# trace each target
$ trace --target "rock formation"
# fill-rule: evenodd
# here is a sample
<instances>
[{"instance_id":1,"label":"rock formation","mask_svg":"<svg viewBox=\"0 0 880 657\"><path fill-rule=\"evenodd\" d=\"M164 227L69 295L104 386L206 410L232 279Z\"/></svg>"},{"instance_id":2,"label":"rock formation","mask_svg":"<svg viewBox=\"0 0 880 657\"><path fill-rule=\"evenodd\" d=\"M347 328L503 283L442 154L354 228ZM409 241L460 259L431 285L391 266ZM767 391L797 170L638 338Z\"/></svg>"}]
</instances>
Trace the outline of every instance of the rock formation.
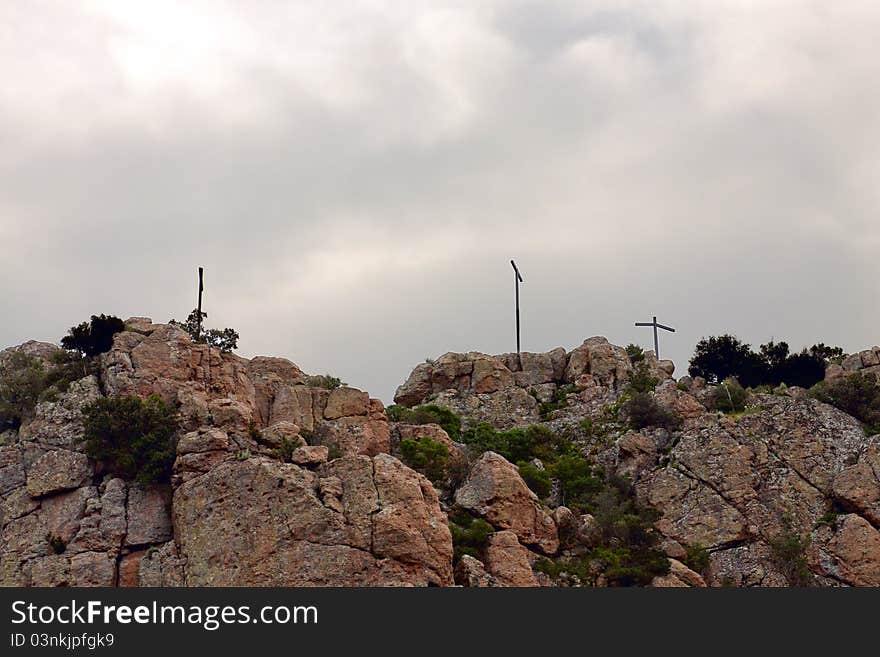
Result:
<instances>
[{"instance_id":1,"label":"rock formation","mask_svg":"<svg viewBox=\"0 0 880 657\"><path fill-rule=\"evenodd\" d=\"M453 440L440 424L389 420L382 402L355 388L323 388L287 359L260 357L248 360L193 341L181 328L133 317L92 370L58 395L41 400L18 428L0 432L0 586L450 586L527 586L608 583L592 555L610 540L603 532L602 516L565 506L556 481L543 499L530 489L519 467L495 452ZM650 351L637 359L598 336L571 350L514 354L450 353L416 367L394 397L399 405L410 408L429 403L450 409L469 422L484 422L499 430L540 424L561 435L609 479L631 481L633 500L656 514L652 529L670 566L649 582L655 586L880 586L880 435L868 436L857 420L796 390L749 394L745 411L729 415L710 410L711 388L699 379L672 380L672 362L656 360ZM113 476L84 453L81 407L104 396L157 394L176 409L181 427L171 482L145 486ZM673 425L636 428L619 417L632 379L650 377L653 402L680 420ZM402 444L442 445L446 476L433 482L400 460ZM874 347L828 368L827 378L880 373L880 348ZM31 341L0 353L0 378L4 356L20 351L49 364L58 347ZM558 573L568 562L580 564L576 575ZM539 473L544 466L537 458L530 466Z\"/></svg>"}]
</instances>

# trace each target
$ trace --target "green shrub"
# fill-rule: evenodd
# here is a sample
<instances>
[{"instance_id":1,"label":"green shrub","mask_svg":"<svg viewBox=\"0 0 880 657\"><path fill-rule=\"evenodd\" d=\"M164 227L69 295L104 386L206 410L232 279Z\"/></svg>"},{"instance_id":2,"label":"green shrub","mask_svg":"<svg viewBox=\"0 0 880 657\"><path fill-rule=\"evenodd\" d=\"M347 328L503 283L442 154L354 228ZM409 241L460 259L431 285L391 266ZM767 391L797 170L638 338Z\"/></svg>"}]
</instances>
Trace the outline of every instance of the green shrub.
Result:
<instances>
[{"instance_id":1,"label":"green shrub","mask_svg":"<svg viewBox=\"0 0 880 657\"><path fill-rule=\"evenodd\" d=\"M717 383L731 377L737 378L744 386L752 388L761 385L777 386L781 383L808 388L824 379L825 366L830 362L837 362L843 358L843 350L838 347L829 347L821 343L795 353L790 353L789 345L784 341L777 343L773 341L761 345L757 353L747 344L730 335L723 335L702 339L696 346L694 355L690 362L689 375L703 377L710 383Z\"/></svg>"},{"instance_id":2,"label":"green shrub","mask_svg":"<svg viewBox=\"0 0 880 657\"><path fill-rule=\"evenodd\" d=\"M856 373L818 384L810 390L810 395L820 401L831 405L856 418L863 423L869 436L880 432L880 379L864 373Z\"/></svg>"},{"instance_id":3,"label":"green shrub","mask_svg":"<svg viewBox=\"0 0 880 657\"><path fill-rule=\"evenodd\" d=\"M645 393L654 391L659 382L658 378L654 377L651 373L647 363L643 361L638 363L631 374L627 387L628 393Z\"/></svg>"},{"instance_id":4,"label":"green shrub","mask_svg":"<svg viewBox=\"0 0 880 657\"><path fill-rule=\"evenodd\" d=\"M117 317L102 314L98 316L93 315L89 321L70 328L67 335L61 339L61 345L64 349L77 352L87 359L108 351L112 348L114 334L124 331L125 327L124 322Z\"/></svg>"},{"instance_id":5,"label":"green shrub","mask_svg":"<svg viewBox=\"0 0 880 657\"><path fill-rule=\"evenodd\" d=\"M199 309L193 309L184 322L179 322L173 319L169 320L169 324L177 326L186 331L195 343L206 344L219 349L223 352L230 352L236 349L240 335L233 328L213 329L205 329L203 323L199 321ZM203 311L201 315L202 321L208 317L207 313Z\"/></svg>"},{"instance_id":6,"label":"green shrub","mask_svg":"<svg viewBox=\"0 0 880 657\"><path fill-rule=\"evenodd\" d=\"M541 469L529 462L519 461L517 465L520 476L530 489L540 498L545 498L551 493L551 480L549 472L545 469Z\"/></svg>"},{"instance_id":7,"label":"green shrub","mask_svg":"<svg viewBox=\"0 0 880 657\"><path fill-rule=\"evenodd\" d=\"M806 552L809 545L809 537L802 538L790 530L786 530L775 538L769 541L772 559L777 567L791 586L810 586L813 582L813 576L808 567L807 563Z\"/></svg>"},{"instance_id":8,"label":"green shrub","mask_svg":"<svg viewBox=\"0 0 880 657\"><path fill-rule=\"evenodd\" d=\"M686 548L686 556L684 562L689 568L699 573L705 573L708 569L710 562L710 556L706 548L698 544L694 544Z\"/></svg>"},{"instance_id":9,"label":"green shrub","mask_svg":"<svg viewBox=\"0 0 880 657\"><path fill-rule=\"evenodd\" d=\"M464 512L450 516L450 528L454 550L453 561L457 563L464 554L477 558L481 558L489 537L494 532L494 528L484 520L475 518Z\"/></svg>"},{"instance_id":10,"label":"green shrub","mask_svg":"<svg viewBox=\"0 0 880 657\"><path fill-rule=\"evenodd\" d=\"M727 413L734 413L744 411L748 393L739 383L736 379L729 378L717 386L710 394L707 400L707 405L710 410L715 410Z\"/></svg>"},{"instance_id":11,"label":"green shrub","mask_svg":"<svg viewBox=\"0 0 880 657\"><path fill-rule=\"evenodd\" d=\"M272 451L273 456L284 462L291 462L293 453L299 445L286 436L282 436L280 445Z\"/></svg>"},{"instance_id":12,"label":"green shrub","mask_svg":"<svg viewBox=\"0 0 880 657\"><path fill-rule=\"evenodd\" d=\"M590 462L578 453L571 453L560 456L550 467L550 475L559 481L561 500L562 504L576 509L585 510L590 507L593 496L603 488L603 476L601 470L593 467Z\"/></svg>"},{"instance_id":13,"label":"green shrub","mask_svg":"<svg viewBox=\"0 0 880 657\"><path fill-rule=\"evenodd\" d=\"M554 460L559 454L572 449L571 442L542 425L534 425L524 428L516 428L503 431L496 430L493 426L487 423L480 423L462 432L461 441L470 446L478 453L493 451L503 456L510 462L529 461L536 457L545 462Z\"/></svg>"},{"instance_id":14,"label":"green shrub","mask_svg":"<svg viewBox=\"0 0 880 657\"><path fill-rule=\"evenodd\" d=\"M555 411L568 406L568 395L578 392L577 386L573 384L565 384L558 387L554 392L552 400L548 402L540 402L539 407L540 414L543 419L547 419Z\"/></svg>"},{"instance_id":15,"label":"green shrub","mask_svg":"<svg viewBox=\"0 0 880 657\"><path fill-rule=\"evenodd\" d=\"M145 400L132 396L100 398L82 408L84 431L85 451L88 456L102 463L109 473L144 484L169 482L175 457L175 440L178 429L177 414L157 395L152 395Z\"/></svg>"},{"instance_id":16,"label":"green shrub","mask_svg":"<svg viewBox=\"0 0 880 657\"><path fill-rule=\"evenodd\" d=\"M306 385L313 387L323 388L325 389L332 390L348 385L337 377L332 376L328 374L323 375L314 375L306 377Z\"/></svg>"},{"instance_id":17,"label":"green shrub","mask_svg":"<svg viewBox=\"0 0 880 657\"><path fill-rule=\"evenodd\" d=\"M46 372L41 361L35 357L16 351L6 355L0 363L0 431L10 428L18 428L24 420L31 416L38 401L46 386Z\"/></svg>"},{"instance_id":18,"label":"green shrub","mask_svg":"<svg viewBox=\"0 0 880 657\"><path fill-rule=\"evenodd\" d=\"M661 427L671 431L679 429L681 425L681 418L672 412L668 411L658 404L651 393L645 392L633 392L624 404L623 409L631 427L637 430L649 427Z\"/></svg>"},{"instance_id":19,"label":"green shrub","mask_svg":"<svg viewBox=\"0 0 880 657\"><path fill-rule=\"evenodd\" d=\"M389 421L420 425L425 424L438 424L453 441L459 441L461 433L461 417L449 409L438 405L431 404L419 406L412 409L397 405L393 405L386 408Z\"/></svg>"},{"instance_id":20,"label":"green shrub","mask_svg":"<svg viewBox=\"0 0 880 657\"><path fill-rule=\"evenodd\" d=\"M644 349L637 345L630 343L624 348L631 362L634 366L637 363L644 361L645 357Z\"/></svg>"},{"instance_id":21,"label":"green shrub","mask_svg":"<svg viewBox=\"0 0 880 657\"><path fill-rule=\"evenodd\" d=\"M445 481L448 477L449 451L445 444L426 437L422 437L418 440L405 439L400 442L400 449L403 462L415 470L423 474L431 481L438 484Z\"/></svg>"}]
</instances>

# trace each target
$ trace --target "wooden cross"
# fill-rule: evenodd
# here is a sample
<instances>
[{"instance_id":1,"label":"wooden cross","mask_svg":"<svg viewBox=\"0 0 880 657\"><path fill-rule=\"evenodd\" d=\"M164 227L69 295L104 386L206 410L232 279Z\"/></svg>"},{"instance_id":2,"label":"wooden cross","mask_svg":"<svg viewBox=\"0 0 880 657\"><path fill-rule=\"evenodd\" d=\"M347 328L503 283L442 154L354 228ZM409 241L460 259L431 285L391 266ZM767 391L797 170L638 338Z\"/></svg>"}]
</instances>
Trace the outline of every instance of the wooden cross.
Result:
<instances>
[{"instance_id":1,"label":"wooden cross","mask_svg":"<svg viewBox=\"0 0 880 657\"><path fill-rule=\"evenodd\" d=\"M650 323L636 322L634 326L649 326L653 327L653 331L655 351L655 356L659 361L660 357L659 352L658 328L666 330L670 332L675 332L675 329L658 323L655 315Z\"/></svg>"}]
</instances>

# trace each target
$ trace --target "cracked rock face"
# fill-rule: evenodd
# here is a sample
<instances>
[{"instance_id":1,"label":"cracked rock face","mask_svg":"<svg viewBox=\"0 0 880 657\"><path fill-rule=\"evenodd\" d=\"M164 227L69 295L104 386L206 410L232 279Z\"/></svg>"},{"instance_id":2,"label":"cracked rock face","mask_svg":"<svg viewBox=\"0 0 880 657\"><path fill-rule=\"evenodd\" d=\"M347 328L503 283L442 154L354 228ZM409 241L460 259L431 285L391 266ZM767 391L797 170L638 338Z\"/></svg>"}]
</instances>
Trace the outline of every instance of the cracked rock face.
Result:
<instances>
[{"instance_id":1,"label":"cracked rock face","mask_svg":"<svg viewBox=\"0 0 880 657\"><path fill-rule=\"evenodd\" d=\"M301 586L444 585L452 583L450 533L435 493L427 480L386 454L374 457L354 456L337 459L321 467L318 473L292 465L257 458L227 463L177 488L174 499L174 526L188 586ZM321 485L330 478L336 486Z\"/></svg>"}]
</instances>

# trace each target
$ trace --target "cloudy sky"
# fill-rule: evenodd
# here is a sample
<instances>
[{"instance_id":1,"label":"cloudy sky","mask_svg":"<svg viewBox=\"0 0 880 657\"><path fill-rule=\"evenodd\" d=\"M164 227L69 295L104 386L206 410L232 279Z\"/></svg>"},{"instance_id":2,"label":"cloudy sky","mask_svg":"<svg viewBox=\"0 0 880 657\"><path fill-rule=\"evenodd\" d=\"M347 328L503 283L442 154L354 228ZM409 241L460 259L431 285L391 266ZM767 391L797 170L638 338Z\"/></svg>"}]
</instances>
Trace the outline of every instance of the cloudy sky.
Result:
<instances>
[{"instance_id":1,"label":"cloudy sky","mask_svg":"<svg viewBox=\"0 0 880 657\"><path fill-rule=\"evenodd\" d=\"M653 316L679 329L660 344L682 375L698 338L729 331L754 344L776 337L799 347L819 340L856 350L880 343L880 3L863 1L441 1L229 2L3 0L0 14L0 348L33 338L53 341L94 312L182 319L195 304L196 266L205 266L207 324L239 329L241 355L285 355L310 372L335 374L387 401L415 364L448 351L504 352L514 349L512 257L522 269L523 350L572 347L591 335L650 346L650 330L632 326Z\"/></svg>"}]
</instances>

